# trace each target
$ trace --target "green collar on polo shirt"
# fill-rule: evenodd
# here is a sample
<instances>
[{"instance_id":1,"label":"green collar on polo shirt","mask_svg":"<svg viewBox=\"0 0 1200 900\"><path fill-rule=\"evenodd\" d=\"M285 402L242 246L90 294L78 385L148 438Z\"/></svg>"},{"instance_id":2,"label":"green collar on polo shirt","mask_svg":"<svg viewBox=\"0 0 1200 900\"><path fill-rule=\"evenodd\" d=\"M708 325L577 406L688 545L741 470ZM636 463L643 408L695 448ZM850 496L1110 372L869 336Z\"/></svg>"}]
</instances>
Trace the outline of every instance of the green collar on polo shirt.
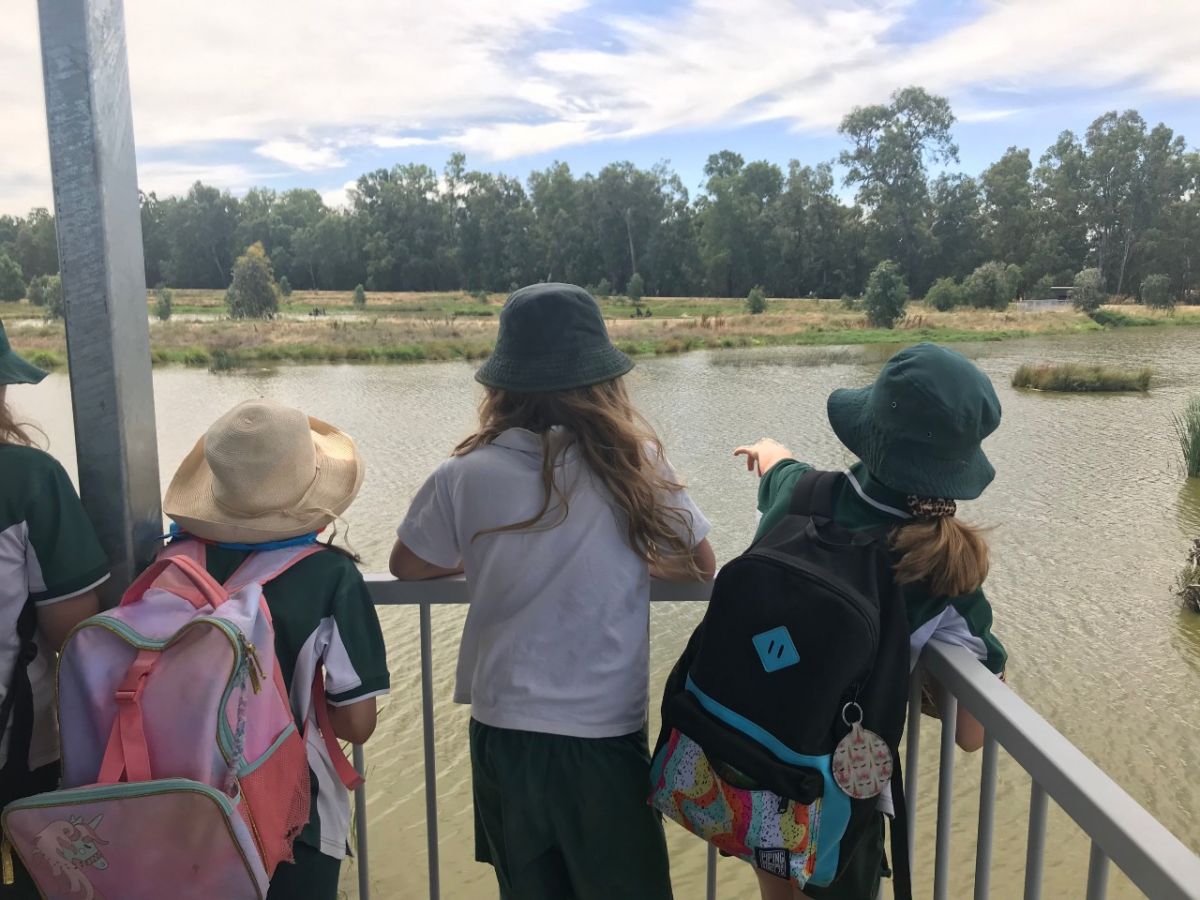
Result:
<instances>
[{"instance_id":1,"label":"green collar on polo shirt","mask_svg":"<svg viewBox=\"0 0 1200 900\"><path fill-rule=\"evenodd\" d=\"M863 463L857 462L846 473L850 486L864 502L879 511L900 519L908 519L912 517L907 510L907 496L885 485L872 475Z\"/></svg>"}]
</instances>

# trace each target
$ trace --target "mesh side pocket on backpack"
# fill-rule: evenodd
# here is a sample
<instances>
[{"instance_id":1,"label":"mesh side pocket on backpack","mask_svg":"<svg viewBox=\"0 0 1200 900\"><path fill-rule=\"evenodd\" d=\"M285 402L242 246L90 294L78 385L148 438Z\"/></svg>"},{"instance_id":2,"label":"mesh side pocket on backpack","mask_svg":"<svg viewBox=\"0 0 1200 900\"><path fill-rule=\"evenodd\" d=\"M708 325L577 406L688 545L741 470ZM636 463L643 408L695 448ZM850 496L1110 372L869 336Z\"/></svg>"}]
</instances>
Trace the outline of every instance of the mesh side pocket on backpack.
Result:
<instances>
[{"instance_id":1,"label":"mesh side pocket on backpack","mask_svg":"<svg viewBox=\"0 0 1200 900\"><path fill-rule=\"evenodd\" d=\"M298 733L293 730L259 760L248 765L239 780L242 794L242 806L256 839L267 871L272 874L279 863L294 861L292 843L309 821L310 811L310 778L305 746Z\"/></svg>"}]
</instances>

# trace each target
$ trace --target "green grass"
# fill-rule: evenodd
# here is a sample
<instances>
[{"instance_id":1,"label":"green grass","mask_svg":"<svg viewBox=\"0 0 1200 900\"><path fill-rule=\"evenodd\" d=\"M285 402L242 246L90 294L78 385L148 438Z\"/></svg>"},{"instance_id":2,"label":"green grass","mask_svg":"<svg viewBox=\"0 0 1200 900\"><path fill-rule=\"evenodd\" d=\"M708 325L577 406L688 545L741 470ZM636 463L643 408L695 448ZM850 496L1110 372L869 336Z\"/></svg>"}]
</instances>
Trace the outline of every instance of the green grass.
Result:
<instances>
[{"instance_id":1,"label":"green grass","mask_svg":"<svg viewBox=\"0 0 1200 900\"><path fill-rule=\"evenodd\" d=\"M1146 367L1135 370L1126 370L1106 366L1074 364L1053 365L1049 364L1025 364L1019 367L1012 380L1013 387L1060 392L1143 392L1148 391L1153 371Z\"/></svg>"},{"instance_id":2,"label":"green grass","mask_svg":"<svg viewBox=\"0 0 1200 900\"><path fill-rule=\"evenodd\" d=\"M1200 477L1200 395L1191 397L1182 413L1174 416L1173 422L1179 443L1186 471L1189 478Z\"/></svg>"}]
</instances>

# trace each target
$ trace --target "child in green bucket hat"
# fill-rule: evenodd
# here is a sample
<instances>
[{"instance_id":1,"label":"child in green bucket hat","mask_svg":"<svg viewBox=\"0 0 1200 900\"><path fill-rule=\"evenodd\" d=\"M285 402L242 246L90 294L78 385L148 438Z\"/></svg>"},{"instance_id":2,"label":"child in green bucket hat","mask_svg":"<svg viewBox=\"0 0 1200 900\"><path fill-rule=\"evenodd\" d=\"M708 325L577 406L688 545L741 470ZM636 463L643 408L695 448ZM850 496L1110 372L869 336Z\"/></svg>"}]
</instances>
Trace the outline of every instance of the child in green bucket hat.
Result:
<instances>
[{"instance_id":1,"label":"child in green bucket hat","mask_svg":"<svg viewBox=\"0 0 1200 900\"><path fill-rule=\"evenodd\" d=\"M711 579L715 563L706 535L710 527L665 459L661 444L629 400L622 379L634 363L611 344L596 300L573 284L537 284L513 293L501 313L496 350L475 375L485 387L478 431L463 441L417 492L399 529L390 569L398 578L415 579L465 572L470 601L459 657L454 701L471 704L470 738L477 860L494 866L502 897L516 900L666 900L672 895L662 822L645 802L650 763L647 741L650 576Z\"/></svg>"},{"instance_id":2,"label":"child in green bucket hat","mask_svg":"<svg viewBox=\"0 0 1200 900\"><path fill-rule=\"evenodd\" d=\"M5 687L5 700L0 706L0 805L57 787L59 778L59 745L54 703L55 655L72 628L100 608L96 588L108 578L109 564L66 471L52 456L36 447L30 427L18 421L7 401L10 385L37 385L48 375L13 351L0 322L0 616L7 625L0 631L0 681ZM38 898L40 894L18 860L14 859L13 883L0 891L3 898Z\"/></svg>"},{"instance_id":3,"label":"child in green bucket hat","mask_svg":"<svg viewBox=\"0 0 1200 900\"><path fill-rule=\"evenodd\" d=\"M992 632L992 610L981 588L988 571L988 547L980 530L956 519L956 502L979 498L996 474L981 445L1000 426L1001 407L988 377L961 354L927 342L896 353L869 387L833 391L827 402L828 419L836 435L859 459L845 474L835 496L835 522L850 530L890 528L896 578L901 587L908 615L912 664L931 638L969 648L991 672L1003 676L1008 654ZM885 789L877 827L865 828L843 859L834 882L823 888L808 886L802 895L786 882L756 869L763 900L793 900L797 895L818 900L874 900L885 872L884 813L891 813L889 792ZM787 511L798 479L813 467L795 459L788 447L768 438L734 450L758 476L759 537L770 531ZM960 748L974 751L982 744L982 727L960 705L955 729Z\"/></svg>"}]
</instances>

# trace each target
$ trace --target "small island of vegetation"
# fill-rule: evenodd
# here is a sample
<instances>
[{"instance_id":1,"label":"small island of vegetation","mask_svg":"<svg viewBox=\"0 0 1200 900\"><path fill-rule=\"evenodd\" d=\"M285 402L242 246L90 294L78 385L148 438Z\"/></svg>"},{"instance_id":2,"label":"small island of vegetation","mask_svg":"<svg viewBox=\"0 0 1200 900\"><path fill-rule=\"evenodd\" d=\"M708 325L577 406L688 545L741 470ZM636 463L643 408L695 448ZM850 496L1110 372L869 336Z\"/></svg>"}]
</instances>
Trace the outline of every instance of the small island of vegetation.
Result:
<instances>
[{"instance_id":1,"label":"small island of vegetation","mask_svg":"<svg viewBox=\"0 0 1200 900\"><path fill-rule=\"evenodd\" d=\"M1068 363L1056 365L1046 364L1020 366L1013 377L1012 383L1014 387L1056 392L1143 392L1148 391L1153 371L1147 367L1131 370L1107 366Z\"/></svg>"}]
</instances>

